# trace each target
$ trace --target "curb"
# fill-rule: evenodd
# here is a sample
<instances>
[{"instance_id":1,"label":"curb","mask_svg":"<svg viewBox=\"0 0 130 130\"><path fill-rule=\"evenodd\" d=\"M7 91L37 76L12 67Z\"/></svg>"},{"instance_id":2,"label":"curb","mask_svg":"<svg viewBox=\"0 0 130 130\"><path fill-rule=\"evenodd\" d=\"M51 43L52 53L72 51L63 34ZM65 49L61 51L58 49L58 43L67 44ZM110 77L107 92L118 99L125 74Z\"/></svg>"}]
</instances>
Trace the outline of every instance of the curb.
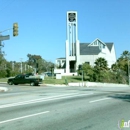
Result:
<instances>
[{"instance_id":1,"label":"curb","mask_svg":"<svg viewBox=\"0 0 130 130\"><path fill-rule=\"evenodd\" d=\"M4 92L8 91L8 88L4 87L0 87L0 92Z\"/></svg>"},{"instance_id":2,"label":"curb","mask_svg":"<svg viewBox=\"0 0 130 130\"><path fill-rule=\"evenodd\" d=\"M41 85L46 86L50 86L63 87L68 87L70 85L60 84L42 84L44 83L40 84ZM7 82L0 82L0 84L7 84ZM1 88L5 88L4 87L0 87L0 92L1 90Z\"/></svg>"},{"instance_id":3,"label":"curb","mask_svg":"<svg viewBox=\"0 0 130 130\"><path fill-rule=\"evenodd\" d=\"M58 84L40 84L42 85L49 86L52 87L50 86L61 87L70 87L68 85Z\"/></svg>"}]
</instances>

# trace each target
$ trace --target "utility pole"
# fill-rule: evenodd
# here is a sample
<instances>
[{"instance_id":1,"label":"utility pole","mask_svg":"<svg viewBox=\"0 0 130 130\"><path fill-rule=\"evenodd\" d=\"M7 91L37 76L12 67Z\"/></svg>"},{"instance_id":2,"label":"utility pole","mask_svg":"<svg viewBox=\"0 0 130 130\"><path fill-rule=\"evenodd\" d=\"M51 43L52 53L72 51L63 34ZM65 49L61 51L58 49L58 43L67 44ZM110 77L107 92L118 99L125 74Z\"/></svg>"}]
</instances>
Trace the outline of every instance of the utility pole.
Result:
<instances>
[{"instance_id":1,"label":"utility pole","mask_svg":"<svg viewBox=\"0 0 130 130\"><path fill-rule=\"evenodd\" d=\"M129 68L129 63L130 57L130 53L129 51L127 59L128 61L128 82L130 87L130 76L129 71L130 73Z\"/></svg>"},{"instance_id":2,"label":"utility pole","mask_svg":"<svg viewBox=\"0 0 130 130\"><path fill-rule=\"evenodd\" d=\"M25 65L25 73L26 71L26 63Z\"/></svg>"},{"instance_id":3,"label":"utility pole","mask_svg":"<svg viewBox=\"0 0 130 130\"><path fill-rule=\"evenodd\" d=\"M14 72L14 62L12 60L12 69Z\"/></svg>"},{"instance_id":4,"label":"utility pole","mask_svg":"<svg viewBox=\"0 0 130 130\"><path fill-rule=\"evenodd\" d=\"M83 69L82 71L82 88L83 86Z\"/></svg>"},{"instance_id":5,"label":"utility pole","mask_svg":"<svg viewBox=\"0 0 130 130\"><path fill-rule=\"evenodd\" d=\"M21 74L22 72L22 59L24 58L20 58L21 62Z\"/></svg>"},{"instance_id":6,"label":"utility pole","mask_svg":"<svg viewBox=\"0 0 130 130\"><path fill-rule=\"evenodd\" d=\"M130 85L130 80L129 69L129 58L128 61L128 77L129 87Z\"/></svg>"}]
</instances>

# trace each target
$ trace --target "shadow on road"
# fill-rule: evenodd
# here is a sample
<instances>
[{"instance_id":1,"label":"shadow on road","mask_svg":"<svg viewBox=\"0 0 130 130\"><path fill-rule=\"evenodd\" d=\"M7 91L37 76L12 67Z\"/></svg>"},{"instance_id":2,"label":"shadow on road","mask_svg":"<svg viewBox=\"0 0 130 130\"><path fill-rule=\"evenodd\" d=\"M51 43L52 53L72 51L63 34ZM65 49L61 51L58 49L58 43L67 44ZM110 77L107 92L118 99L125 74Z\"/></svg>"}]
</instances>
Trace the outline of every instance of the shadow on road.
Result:
<instances>
[{"instance_id":1,"label":"shadow on road","mask_svg":"<svg viewBox=\"0 0 130 130\"><path fill-rule=\"evenodd\" d=\"M111 98L119 99L129 102L130 102L130 94L114 94L116 95L107 96Z\"/></svg>"}]
</instances>

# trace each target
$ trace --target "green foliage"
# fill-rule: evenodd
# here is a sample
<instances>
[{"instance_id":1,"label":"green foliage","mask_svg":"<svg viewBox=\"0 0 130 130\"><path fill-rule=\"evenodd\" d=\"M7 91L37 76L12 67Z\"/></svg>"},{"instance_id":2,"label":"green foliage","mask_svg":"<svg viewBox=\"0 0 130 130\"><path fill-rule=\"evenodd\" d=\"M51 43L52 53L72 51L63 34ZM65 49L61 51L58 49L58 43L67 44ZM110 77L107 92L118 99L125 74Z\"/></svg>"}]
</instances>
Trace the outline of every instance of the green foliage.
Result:
<instances>
[{"instance_id":1,"label":"green foliage","mask_svg":"<svg viewBox=\"0 0 130 130\"><path fill-rule=\"evenodd\" d=\"M0 70L0 78L5 78L6 76L6 70Z\"/></svg>"},{"instance_id":2,"label":"green foliage","mask_svg":"<svg viewBox=\"0 0 130 130\"><path fill-rule=\"evenodd\" d=\"M104 82L105 73L108 71L108 64L106 60L104 58L100 57L101 58L96 59L94 69L94 73L93 77L94 81L99 82Z\"/></svg>"},{"instance_id":3,"label":"green foliage","mask_svg":"<svg viewBox=\"0 0 130 130\"><path fill-rule=\"evenodd\" d=\"M28 59L29 60L21 63L21 62L9 61L11 62L7 61L6 60L2 54L0 54L0 78L9 77L14 76L20 73L21 73L21 65L22 63L22 73L30 73L34 72L34 68L38 67L37 68L37 69L39 73L39 74L47 71L53 71L54 65L54 63L50 62L45 61L47 60L41 59L43 58L39 55L33 55L29 54L27 55ZM39 65L37 66L36 67L36 62Z\"/></svg>"},{"instance_id":4,"label":"green foliage","mask_svg":"<svg viewBox=\"0 0 130 130\"><path fill-rule=\"evenodd\" d=\"M108 68L108 64L106 60L104 58L100 57L101 58L96 59L94 68L98 70L107 70Z\"/></svg>"},{"instance_id":5,"label":"green foliage","mask_svg":"<svg viewBox=\"0 0 130 130\"><path fill-rule=\"evenodd\" d=\"M29 54L27 55L28 59L27 64L32 66L32 67L37 69L38 73L43 73L44 72L51 71L52 66L54 66L54 63L50 62L45 61L47 60L41 59L43 58L39 55L33 55Z\"/></svg>"},{"instance_id":6,"label":"green foliage","mask_svg":"<svg viewBox=\"0 0 130 130\"><path fill-rule=\"evenodd\" d=\"M121 55L121 57L119 57L116 63L112 65L112 67L111 68L114 73L116 73L117 77L118 83L128 83L128 76L129 74L128 73L130 70L127 69L130 68L130 64L128 64L128 63L130 59L130 55L129 51L127 51L125 50Z\"/></svg>"},{"instance_id":7,"label":"green foliage","mask_svg":"<svg viewBox=\"0 0 130 130\"><path fill-rule=\"evenodd\" d=\"M78 72L80 72L82 75L82 71L84 72L83 75L84 73L83 77L84 75L84 80L97 82L116 83L122 83L126 84L128 82L128 78L127 74L128 70L128 60L126 60L126 56L120 56L122 57L118 59L117 63L113 64L110 70L108 67L107 61L103 58L98 58L95 62L95 64L94 68L90 66L91 65L85 63L82 65L82 69L79 69Z\"/></svg>"},{"instance_id":8,"label":"green foliage","mask_svg":"<svg viewBox=\"0 0 130 130\"><path fill-rule=\"evenodd\" d=\"M93 76L94 72L93 69L89 64L85 63L82 65L82 68L84 76L84 80L93 81Z\"/></svg>"}]
</instances>

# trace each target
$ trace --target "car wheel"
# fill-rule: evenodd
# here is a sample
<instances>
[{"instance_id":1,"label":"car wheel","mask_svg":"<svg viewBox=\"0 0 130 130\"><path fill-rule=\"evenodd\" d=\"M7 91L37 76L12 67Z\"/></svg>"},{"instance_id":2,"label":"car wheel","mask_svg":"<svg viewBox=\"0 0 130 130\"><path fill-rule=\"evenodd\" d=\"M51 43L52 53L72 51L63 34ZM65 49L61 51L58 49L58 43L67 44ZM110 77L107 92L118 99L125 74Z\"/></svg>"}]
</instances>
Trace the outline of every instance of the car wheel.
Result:
<instances>
[{"instance_id":1,"label":"car wheel","mask_svg":"<svg viewBox=\"0 0 130 130\"><path fill-rule=\"evenodd\" d=\"M38 82L36 85L35 83L35 86L39 86Z\"/></svg>"},{"instance_id":2,"label":"car wheel","mask_svg":"<svg viewBox=\"0 0 130 130\"><path fill-rule=\"evenodd\" d=\"M9 85L13 85L13 82L11 81L8 82Z\"/></svg>"},{"instance_id":3,"label":"car wheel","mask_svg":"<svg viewBox=\"0 0 130 130\"><path fill-rule=\"evenodd\" d=\"M35 84L36 83L32 82L31 81L30 86L34 86Z\"/></svg>"}]
</instances>

